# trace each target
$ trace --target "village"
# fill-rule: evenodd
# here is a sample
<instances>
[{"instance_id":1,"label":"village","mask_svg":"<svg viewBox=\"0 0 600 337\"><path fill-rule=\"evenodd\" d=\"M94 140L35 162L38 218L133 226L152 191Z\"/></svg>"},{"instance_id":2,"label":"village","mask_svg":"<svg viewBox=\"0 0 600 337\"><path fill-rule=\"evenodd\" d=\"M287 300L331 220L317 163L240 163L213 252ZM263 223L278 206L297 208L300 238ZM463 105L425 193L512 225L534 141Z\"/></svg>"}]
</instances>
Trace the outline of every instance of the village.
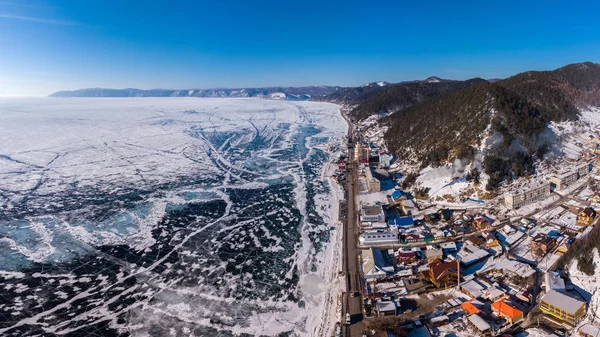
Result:
<instances>
[{"instance_id":1,"label":"village","mask_svg":"<svg viewBox=\"0 0 600 337\"><path fill-rule=\"evenodd\" d=\"M399 168L398 159L386 152L379 129L362 126L346 139L343 145L352 149L353 158L342 155L335 160L338 166L335 179L342 182L351 170L358 170L356 210L357 227L355 244L360 249L359 264L362 291L351 296L362 296L364 336L565 336L569 335L600 336L600 324L594 323L595 313L590 313L591 290L583 289L572 282L569 269L561 267L560 260L574 244L585 239L597 225L600 202L595 173L600 162L600 142L598 130L569 138L564 143L567 152L555 166L541 167L535 177L501 189L493 198L481 199L471 192L457 194L451 201L435 199L414 188L410 190L403 183L407 178ZM340 310L340 324L354 324Z\"/></svg>"}]
</instances>

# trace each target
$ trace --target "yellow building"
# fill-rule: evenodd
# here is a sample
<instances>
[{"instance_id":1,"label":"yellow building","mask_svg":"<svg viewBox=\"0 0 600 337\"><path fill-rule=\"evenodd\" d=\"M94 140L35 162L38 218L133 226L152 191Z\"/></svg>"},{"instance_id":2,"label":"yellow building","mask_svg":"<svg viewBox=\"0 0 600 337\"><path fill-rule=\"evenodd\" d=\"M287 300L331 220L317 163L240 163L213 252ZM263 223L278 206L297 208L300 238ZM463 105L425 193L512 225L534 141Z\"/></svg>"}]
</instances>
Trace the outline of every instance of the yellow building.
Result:
<instances>
[{"instance_id":1,"label":"yellow building","mask_svg":"<svg viewBox=\"0 0 600 337\"><path fill-rule=\"evenodd\" d=\"M577 299L555 290L550 290L541 299L540 309L544 314L549 315L573 326L575 326L586 313L586 302Z\"/></svg>"},{"instance_id":2,"label":"yellow building","mask_svg":"<svg viewBox=\"0 0 600 337\"><path fill-rule=\"evenodd\" d=\"M577 224L581 226L587 226L591 225L596 217L596 213L594 209L590 207L587 207L578 214L577 219Z\"/></svg>"}]
</instances>

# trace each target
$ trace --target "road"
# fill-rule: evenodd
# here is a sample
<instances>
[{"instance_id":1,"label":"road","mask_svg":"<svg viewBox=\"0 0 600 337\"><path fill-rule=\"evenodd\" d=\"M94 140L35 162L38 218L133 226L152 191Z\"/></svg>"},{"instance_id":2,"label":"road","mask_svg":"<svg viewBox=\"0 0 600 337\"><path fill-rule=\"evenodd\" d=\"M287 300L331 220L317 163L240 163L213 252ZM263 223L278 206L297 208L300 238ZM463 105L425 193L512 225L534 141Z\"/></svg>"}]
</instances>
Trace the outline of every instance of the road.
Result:
<instances>
[{"instance_id":1,"label":"road","mask_svg":"<svg viewBox=\"0 0 600 337\"><path fill-rule=\"evenodd\" d=\"M344 257L344 269L346 278L348 293L343 299L343 324L345 320L346 313L350 313L351 317L351 325L345 325L344 336L355 336L359 337L363 335L365 329L363 319L362 300L362 296L352 297L351 294L355 292L362 293L362 289L360 273L360 268L358 258L360 251L356 244L357 240L358 221L356 209L356 203L358 192L358 182L357 165L354 165L354 149L353 144L349 143L348 150L348 170L346 178L348 201L348 210L347 219L344 224L344 247L343 251ZM348 135L349 139L352 139L353 127L350 121L344 116L349 126Z\"/></svg>"}]
</instances>

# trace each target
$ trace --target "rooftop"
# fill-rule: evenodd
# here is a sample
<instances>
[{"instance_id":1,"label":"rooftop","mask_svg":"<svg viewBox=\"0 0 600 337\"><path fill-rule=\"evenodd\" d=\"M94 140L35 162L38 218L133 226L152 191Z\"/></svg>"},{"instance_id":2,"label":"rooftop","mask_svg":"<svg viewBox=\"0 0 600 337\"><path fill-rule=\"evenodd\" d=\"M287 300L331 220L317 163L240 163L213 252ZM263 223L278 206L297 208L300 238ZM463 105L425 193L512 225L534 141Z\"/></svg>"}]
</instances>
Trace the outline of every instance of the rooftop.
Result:
<instances>
[{"instance_id":1,"label":"rooftop","mask_svg":"<svg viewBox=\"0 0 600 337\"><path fill-rule=\"evenodd\" d=\"M381 212L383 212L382 206L380 205L369 205L365 206L362 206L363 213L364 215L373 216L381 214Z\"/></svg>"},{"instance_id":2,"label":"rooftop","mask_svg":"<svg viewBox=\"0 0 600 337\"><path fill-rule=\"evenodd\" d=\"M546 273L545 278L545 282L546 290L564 290L565 288L565 283L564 281L557 272L550 271Z\"/></svg>"},{"instance_id":3,"label":"rooftop","mask_svg":"<svg viewBox=\"0 0 600 337\"><path fill-rule=\"evenodd\" d=\"M486 331L491 329L491 326L482 318L477 314L474 314L470 316L469 315L468 320L475 326L476 326L479 331Z\"/></svg>"},{"instance_id":4,"label":"rooftop","mask_svg":"<svg viewBox=\"0 0 600 337\"><path fill-rule=\"evenodd\" d=\"M547 303L554 307L559 308L564 311L570 314L574 314L580 309L582 305L586 303L577 299L560 292L556 290L550 290L542 297L542 301Z\"/></svg>"},{"instance_id":5,"label":"rooftop","mask_svg":"<svg viewBox=\"0 0 600 337\"><path fill-rule=\"evenodd\" d=\"M391 301L381 301L377 303L377 307L378 311L394 311L396 310L396 306L395 302Z\"/></svg>"},{"instance_id":6,"label":"rooftop","mask_svg":"<svg viewBox=\"0 0 600 337\"><path fill-rule=\"evenodd\" d=\"M439 279L444 276L449 272L455 272L455 274L458 270L458 264L456 261L444 262L446 263L439 261L441 260L437 260L435 261L430 263L428 266L435 279Z\"/></svg>"},{"instance_id":7,"label":"rooftop","mask_svg":"<svg viewBox=\"0 0 600 337\"><path fill-rule=\"evenodd\" d=\"M524 313L520 310L508 304L502 300L501 300L492 304L492 309L509 317L513 319Z\"/></svg>"},{"instance_id":8,"label":"rooftop","mask_svg":"<svg viewBox=\"0 0 600 337\"><path fill-rule=\"evenodd\" d=\"M468 313L472 315L472 314L476 314L480 312L481 310L475 306L470 302L465 302L461 304L461 307Z\"/></svg>"}]
</instances>

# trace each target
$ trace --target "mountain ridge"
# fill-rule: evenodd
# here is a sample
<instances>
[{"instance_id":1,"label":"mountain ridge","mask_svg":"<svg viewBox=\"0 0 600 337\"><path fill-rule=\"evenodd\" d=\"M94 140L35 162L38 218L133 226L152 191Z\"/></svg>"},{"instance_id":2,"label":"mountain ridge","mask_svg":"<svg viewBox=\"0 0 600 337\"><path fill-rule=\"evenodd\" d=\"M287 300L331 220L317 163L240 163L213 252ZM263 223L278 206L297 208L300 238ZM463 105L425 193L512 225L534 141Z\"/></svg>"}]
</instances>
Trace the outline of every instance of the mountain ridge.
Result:
<instances>
[{"instance_id":1,"label":"mountain ridge","mask_svg":"<svg viewBox=\"0 0 600 337\"><path fill-rule=\"evenodd\" d=\"M436 165L456 159L473 160L477 148L484 148L485 154L482 169L490 176L487 188L492 191L504 180L529 175L535 172L534 158L542 158L556 142L548 126L552 122L560 122L577 119L581 108L600 105L600 64L587 62L569 65L550 71L524 72L493 83L486 81L446 94L437 96L389 113L382 121L387 130L384 135L384 141L392 153L421 166ZM495 142L483 145L484 137L494 136Z\"/></svg>"},{"instance_id":2,"label":"mountain ridge","mask_svg":"<svg viewBox=\"0 0 600 337\"><path fill-rule=\"evenodd\" d=\"M88 88L73 90L58 91L48 96L51 97L254 97L267 98L271 95L276 94L284 94L287 99L293 99L306 100L315 97L323 97L343 88L336 86L315 86L293 87L275 87L241 88L222 88L200 89L148 89L126 88L122 89L102 88Z\"/></svg>"}]
</instances>

